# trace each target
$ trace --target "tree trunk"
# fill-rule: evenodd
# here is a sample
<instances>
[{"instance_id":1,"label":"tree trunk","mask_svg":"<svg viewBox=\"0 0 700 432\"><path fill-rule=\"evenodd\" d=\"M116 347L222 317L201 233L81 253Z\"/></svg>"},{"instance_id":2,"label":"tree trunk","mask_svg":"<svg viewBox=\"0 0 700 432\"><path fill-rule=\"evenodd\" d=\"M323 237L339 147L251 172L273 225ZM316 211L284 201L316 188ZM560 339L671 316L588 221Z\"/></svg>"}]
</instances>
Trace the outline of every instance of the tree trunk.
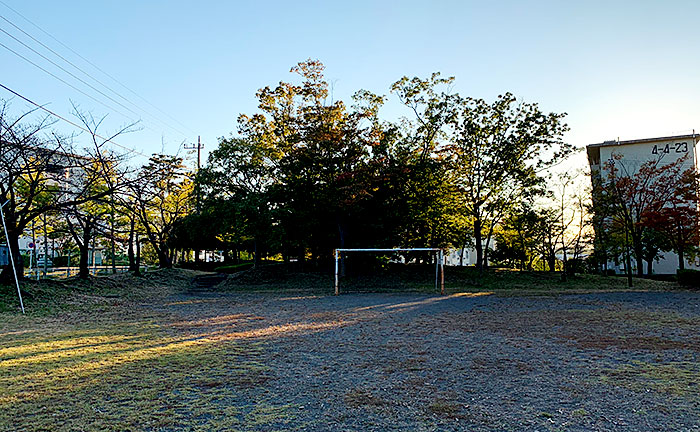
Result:
<instances>
[{"instance_id":1,"label":"tree trunk","mask_svg":"<svg viewBox=\"0 0 700 432\"><path fill-rule=\"evenodd\" d=\"M474 236L476 255L476 266L481 272L483 269L483 257L484 259L482 240L482 228L480 219L475 219L474 224Z\"/></svg>"},{"instance_id":2,"label":"tree trunk","mask_svg":"<svg viewBox=\"0 0 700 432\"><path fill-rule=\"evenodd\" d=\"M92 235L92 228L90 223L86 221L85 226L83 230L82 243L78 242L79 252L80 252L79 269L79 275L78 275L80 279L88 279L89 275L89 247ZM94 249L93 254L94 256Z\"/></svg>"},{"instance_id":3,"label":"tree trunk","mask_svg":"<svg viewBox=\"0 0 700 432\"><path fill-rule=\"evenodd\" d=\"M136 252L136 257L135 261L136 265L135 273L136 277L141 275L140 269L141 255L141 245L140 240L137 235L135 238Z\"/></svg>"},{"instance_id":4,"label":"tree trunk","mask_svg":"<svg viewBox=\"0 0 700 432\"><path fill-rule=\"evenodd\" d=\"M168 254L167 248L163 248L155 247L158 256L159 264L159 268L172 268L172 262Z\"/></svg>"},{"instance_id":5,"label":"tree trunk","mask_svg":"<svg viewBox=\"0 0 700 432\"><path fill-rule=\"evenodd\" d=\"M653 258L652 258L647 261L647 275L651 276L653 273Z\"/></svg>"},{"instance_id":6,"label":"tree trunk","mask_svg":"<svg viewBox=\"0 0 700 432\"><path fill-rule=\"evenodd\" d=\"M260 260L258 248L258 243L257 239L254 239L254 266L256 267L260 264Z\"/></svg>"},{"instance_id":7,"label":"tree trunk","mask_svg":"<svg viewBox=\"0 0 700 432\"><path fill-rule=\"evenodd\" d=\"M128 269L129 271L138 272L138 269L134 250L134 246L135 224L133 219L130 224L130 228L128 242L128 250L127 250L129 266Z\"/></svg>"},{"instance_id":8,"label":"tree trunk","mask_svg":"<svg viewBox=\"0 0 700 432\"><path fill-rule=\"evenodd\" d=\"M24 265L19 246L19 234L8 226L8 237L7 242L10 252L13 256L18 278L21 279L24 277ZM11 260L0 274L0 282L10 284L10 283L14 284L14 275Z\"/></svg>"},{"instance_id":9,"label":"tree trunk","mask_svg":"<svg viewBox=\"0 0 700 432\"><path fill-rule=\"evenodd\" d=\"M680 270L684 270L685 269L684 254L683 250L679 248L678 253L679 264L679 268Z\"/></svg>"},{"instance_id":10,"label":"tree trunk","mask_svg":"<svg viewBox=\"0 0 700 432\"><path fill-rule=\"evenodd\" d=\"M643 276L644 274L644 262L643 255L642 251L635 248L635 257L637 264L637 275L639 276Z\"/></svg>"},{"instance_id":11,"label":"tree trunk","mask_svg":"<svg viewBox=\"0 0 700 432\"><path fill-rule=\"evenodd\" d=\"M83 244L79 246L79 273L78 275L80 279L88 279L89 275L89 247L85 241Z\"/></svg>"},{"instance_id":12,"label":"tree trunk","mask_svg":"<svg viewBox=\"0 0 700 432\"><path fill-rule=\"evenodd\" d=\"M548 271L551 272L555 272L556 270L556 258L554 254L550 252L549 252L547 257Z\"/></svg>"}]
</instances>

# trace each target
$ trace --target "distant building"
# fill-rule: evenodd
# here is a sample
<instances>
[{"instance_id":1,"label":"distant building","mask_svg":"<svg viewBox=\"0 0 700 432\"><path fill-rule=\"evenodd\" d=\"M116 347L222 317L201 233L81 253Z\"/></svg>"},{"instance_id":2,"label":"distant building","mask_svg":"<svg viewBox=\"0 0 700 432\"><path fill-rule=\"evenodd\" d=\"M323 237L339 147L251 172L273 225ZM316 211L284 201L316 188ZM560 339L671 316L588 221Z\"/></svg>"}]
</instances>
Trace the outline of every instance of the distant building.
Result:
<instances>
[{"instance_id":1,"label":"distant building","mask_svg":"<svg viewBox=\"0 0 700 432\"><path fill-rule=\"evenodd\" d=\"M9 255L9 248L5 245L0 245L0 266L7 266L10 264Z\"/></svg>"},{"instance_id":2,"label":"distant building","mask_svg":"<svg viewBox=\"0 0 700 432\"><path fill-rule=\"evenodd\" d=\"M472 245L466 245L461 248L451 248L445 251L445 264L451 266L473 266L477 264L477 257L476 248ZM488 244L484 243L483 248L485 252L488 249L495 249L496 244L495 240L491 239Z\"/></svg>"},{"instance_id":3,"label":"distant building","mask_svg":"<svg viewBox=\"0 0 700 432\"><path fill-rule=\"evenodd\" d=\"M681 158L687 157L683 163L685 167L698 170L697 155L697 147L700 140L700 135L694 133L689 135L684 135L621 141L617 140L588 145L587 152L592 176L599 176L604 175L603 171L605 163L612 158L613 154L620 155L621 159L617 163L623 164L627 172L632 173L636 172L642 164L651 160L657 160L661 159L661 163L672 163ZM674 274L678 268L678 255L672 252L661 253L660 261L654 263L653 270L655 274ZM624 272L624 263L622 259L619 263L610 262L608 268L620 272ZM696 262L686 261L686 268L700 268L700 263L696 258ZM632 262L633 271L636 271L636 263Z\"/></svg>"}]
</instances>

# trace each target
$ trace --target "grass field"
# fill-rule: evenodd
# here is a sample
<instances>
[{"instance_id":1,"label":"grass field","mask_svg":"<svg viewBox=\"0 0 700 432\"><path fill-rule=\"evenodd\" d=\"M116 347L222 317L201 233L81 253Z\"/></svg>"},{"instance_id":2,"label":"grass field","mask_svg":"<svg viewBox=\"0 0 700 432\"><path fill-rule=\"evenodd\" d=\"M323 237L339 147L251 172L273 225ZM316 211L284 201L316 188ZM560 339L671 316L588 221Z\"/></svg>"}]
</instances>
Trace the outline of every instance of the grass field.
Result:
<instances>
[{"instance_id":1,"label":"grass field","mask_svg":"<svg viewBox=\"0 0 700 432\"><path fill-rule=\"evenodd\" d=\"M331 296L327 278L310 273L297 280L293 275L250 274L229 279L218 293L188 294L191 279L200 273L181 270L155 272L139 279L125 274L71 285L27 284L27 316L18 314L11 295L2 298L4 311L0 312L0 430L53 431L92 430L174 431L179 430L566 430L651 430L662 424L667 431L700 429L700 391L697 380L700 349L700 294L684 291L669 292L675 285L644 280L646 292L609 292L625 279L583 277L562 288L551 275L495 272L472 286L459 285L454 275L449 296L389 292ZM549 294L596 291L585 295L519 296L520 291ZM256 292L276 284L278 292Z\"/></svg>"}]
</instances>

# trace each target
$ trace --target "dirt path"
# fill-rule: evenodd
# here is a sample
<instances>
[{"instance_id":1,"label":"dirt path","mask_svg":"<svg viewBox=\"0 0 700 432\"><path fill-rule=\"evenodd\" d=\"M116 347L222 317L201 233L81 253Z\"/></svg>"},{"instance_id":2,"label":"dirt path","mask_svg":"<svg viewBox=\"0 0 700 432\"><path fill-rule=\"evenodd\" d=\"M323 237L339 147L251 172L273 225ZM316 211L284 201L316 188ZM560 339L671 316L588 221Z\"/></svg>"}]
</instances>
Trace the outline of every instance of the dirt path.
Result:
<instances>
[{"instance_id":1,"label":"dirt path","mask_svg":"<svg viewBox=\"0 0 700 432\"><path fill-rule=\"evenodd\" d=\"M0 334L0 430L186 430L441 431L448 430L499 431L700 431L700 293L620 293L550 297L440 296L371 294L331 296L249 293L226 294L209 291L215 280L201 280L187 293L152 302L124 305L114 304L85 323L33 320L17 321L17 328Z\"/></svg>"},{"instance_id":2,"label":"dirt path","mask_svg":"<svg viewBox=\"0 0 700 432\"><path fill-rule=\"evenodd\" d=\"M273 406L287 407L275 427L316 430L652 430L700 430L700 364L700 295L689 293L624 293L573 296L499 298L491 296L437 297L375 294L318 297L253 294L215 297L204 303L183 303L169 308L178 315L200 323L199 332L250 338L263 343L263 361L268 368L264 384L248 389L251 397Z\"/></svg>"}]
</instances>

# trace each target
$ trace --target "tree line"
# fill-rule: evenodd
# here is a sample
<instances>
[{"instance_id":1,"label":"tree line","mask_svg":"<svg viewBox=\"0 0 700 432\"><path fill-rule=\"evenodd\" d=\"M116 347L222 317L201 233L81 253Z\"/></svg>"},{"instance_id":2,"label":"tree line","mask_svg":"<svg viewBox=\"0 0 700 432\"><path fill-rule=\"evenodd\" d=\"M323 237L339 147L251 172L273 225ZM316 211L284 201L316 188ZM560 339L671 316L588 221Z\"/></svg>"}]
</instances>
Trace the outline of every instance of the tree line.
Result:
<instances>
[{"instance_id":1,"label":"tree line","mask_svg":"<svg viewBox=\"0 0 700 432\"><path fill-rule=\"evenodd\" d=\"M31 123L28 112L12 118L5 103L0 112L0 196L4 199L10 251L21 261L18 240L34 223L48 229L48 236L77 251L81 278L89 275L89 248L100 243L114 262L120 254L137 273L141 259L167 268L180 261L197 261L200 250L222 251L224 262L246 257L320 263L331 258L334 248L409 247L474 248L479 270L493 264L528 270L583 269L584 265L602 270L608 261L634 257L639 263L665 249L693 255L697 235L697 177L668 164L622 173L619 167L606 166L609 176L594 176L593 189L580 187L583 174L550 172L576 150L564 140L566 113L544 113L536 103L523 102L508 92L491 101L464 96L453 91L454 78L435 73L426 78L401 78L390 86L390 97L359 89L348 102L331 98L322 62L307 59L291 69L298 79L257 90L258 111L238 116L236 133L222 138L199 173L187 169L179 155L156 154L141 166L133 166L129 155L108 151L110 140L131 130L132 124L106 137L98 132L102 121L75 109L75 114L90 137L90 146L76 149L73 136L61 136L53 130L50 116ZM648 190L658 176L675 179L665 191L654 190L655 202L639 209L633 191ZM396 98L409 114L391 122L380 115L388 97Z\"/></svg>"},{"instance_id":2,"label":"tree line","mask_svg":"<svg viewBox=\"0 0 700 432\"><path fill-rule=\"evenodd\" d=\"M484 268L491 258L528 268L549 264L561 246L557 236L548 239L551 247L544 264L537 258L547 240L537 240L537 249L528 260L513 260L512 256L529 247L503 231L519 223L515 216L529 212L538 225L537 231L527 228L528 243L532 237L555 233L561 218L538 208L537 201L547 195L547 170L562 161L575 150L562 138L568 129L564 113L543 113L537 104L520 101L508 92L491 102L463 96L451 90L455 79L436 73L426 78L402 78L391 85L390 90L411 115L396 122L381 118L380 111L388 97L360 89L349 102L329 99L329 85L323 74L324 66L316 60L306 60L290 70L299 76L300 83L281 82L276 86L262 88L256 93L258 112L239 115L237 133L222 139L197 177L196 186L201 192L201 210L184 219L177 230L178 246L252 252L255 257L278 256L284 260L321 261L330 257L334 248L373 247L475 247L477 267ZM496 239L500 249L490 252L487 246Z\"/></svg>"},{"instance_id":3,"label":"tree line","mask_svg":"<svg viewBox=\"0 0 700 432\"><path fill-rule=\"evenodd\" d=\"M96 118L75 108L75 115L90 139L83 149L74 144L76 136L62 136L54 129L51 116L32 121L33 110L13 117L6 101L0 105L0 192L7 231L6 243L22 276L24 266L18 239L34 228L43 237L45 245L50 239L63 254L76 254L80 278L87 278L89 274L89 252L97 246L108 251L114 272L117 255L126 254L129 268L138 273L142 244L162 267L172 266L172 249L168 244L169 232L176 221L191 213L192 174L187 172L180 156L154 155L144 166L134 167L129 164L130 154L118 154L108 149L108 143L116 137L131 130L132 124L107 136L97 132L104 118ZM0 280L7 281L12 278L12 270L8 265L0 275Z\"/></svg>"}]
</instances>

